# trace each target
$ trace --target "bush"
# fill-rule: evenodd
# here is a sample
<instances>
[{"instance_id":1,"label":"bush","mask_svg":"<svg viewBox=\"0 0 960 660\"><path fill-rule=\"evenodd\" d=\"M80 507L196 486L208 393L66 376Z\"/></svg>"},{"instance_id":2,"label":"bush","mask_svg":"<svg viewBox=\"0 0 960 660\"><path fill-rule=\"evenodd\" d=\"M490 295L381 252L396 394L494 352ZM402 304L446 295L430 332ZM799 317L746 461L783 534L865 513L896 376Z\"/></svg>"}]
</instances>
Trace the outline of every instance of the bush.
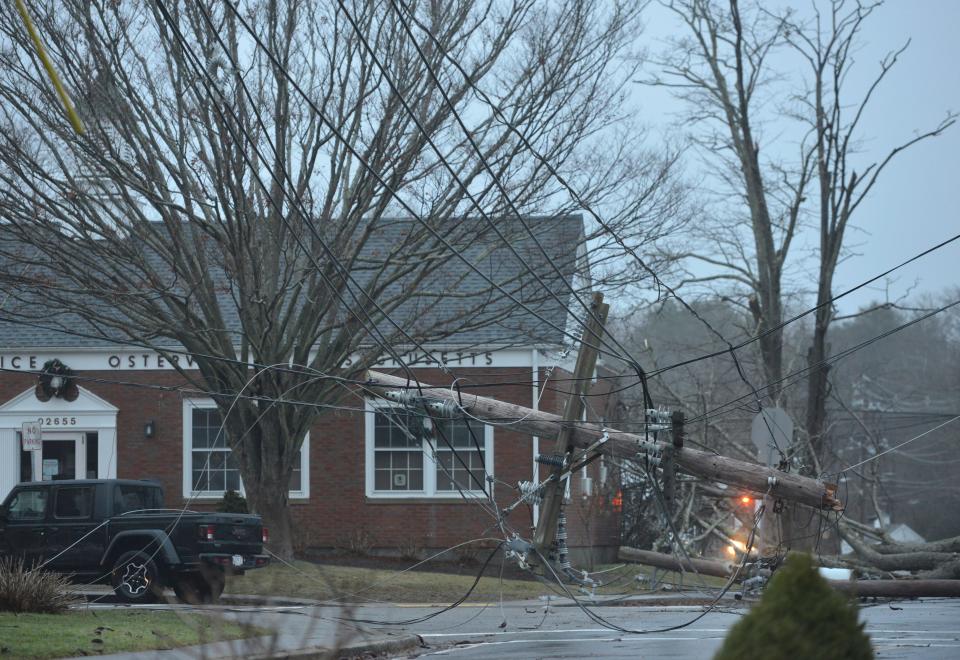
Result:
<instances>
[{"instance_id":1,"label":"bush","mask_svg":"<svg viewBox=\"0 0 960 660\"><path fill-rule=\"evenodd\" d=\"M412 536L408 536L401 539L397 546L398 554L401 559L412 561L417 561L421 555L420 540L416 537Z\"/></svg>"},{"instance_id":2,"label":"bush","mask_svg":"<svg viewBox=\"0 0 960 660\"><path fill-rule=\"evenodd\" d=\"M29 569L21 559L8 557L0 559L0 611L19 613L60 613L79 599L68 591L70 584L66 577L59 574L46 571Z\"/></svg>"},{"instance_id":3,"label":"bush","mask_svg":"<svg viewBox=\"0 0 960 660\"><path fill-rule=\"evenodd\" d=\"M840 594L834 591L817 572L809 555L800 554L789 557L784 567L776 572L758 604L731 629L714 660L739 660L745 658L762 658L766 660L787 660L872 659L873 653L869 638L863 630L864 624L858 622L858 610Z\"/></svg>"},{"instance_id":4,"label":"bush","mask_svg":"<svg viewBox=\"0 0 960 660\"><path fill-rule=\"evenodd\" d=\"M241 495L237 492L232 490L228 490L224 494L222 499L219 503L217 508L218 512L225 513L232 513L245 514L249 512L248 506L245 497Z\"/></svg>"}]
</instances>

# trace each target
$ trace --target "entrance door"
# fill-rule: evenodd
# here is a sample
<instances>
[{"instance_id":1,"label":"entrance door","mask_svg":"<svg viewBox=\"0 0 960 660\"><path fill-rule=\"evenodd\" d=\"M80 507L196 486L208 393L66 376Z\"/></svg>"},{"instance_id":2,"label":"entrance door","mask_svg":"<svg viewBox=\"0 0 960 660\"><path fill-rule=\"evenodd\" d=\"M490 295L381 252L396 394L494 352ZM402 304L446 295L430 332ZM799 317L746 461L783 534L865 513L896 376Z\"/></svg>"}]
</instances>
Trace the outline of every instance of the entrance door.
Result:
<instances>
[{"instance_id":1,"label":"entrance door","mask_svg":"<svg viewBox=\"0 0 960 660\"><path fill-rule=\"evenodd\" d=\"M86 477L86 454L85 437L83 433L58 432L48 432L44 430L43 434L42 451L34 452L33 469L33 480L54 481L73 479L82 479Z\"/></svg>"}]
</instances>

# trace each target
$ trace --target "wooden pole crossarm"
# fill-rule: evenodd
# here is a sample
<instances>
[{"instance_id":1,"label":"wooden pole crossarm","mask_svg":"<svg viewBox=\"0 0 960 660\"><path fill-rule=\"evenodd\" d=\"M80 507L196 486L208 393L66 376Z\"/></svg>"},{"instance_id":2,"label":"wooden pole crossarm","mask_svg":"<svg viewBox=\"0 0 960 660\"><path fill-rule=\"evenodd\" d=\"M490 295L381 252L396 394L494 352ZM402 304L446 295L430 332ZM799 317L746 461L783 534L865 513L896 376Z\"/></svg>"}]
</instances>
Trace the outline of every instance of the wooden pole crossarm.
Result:
<instances>
[{"instance_id":1,"label":"wooden pole crossarm","mask_svg":"<svg viewBox=\"0 0 960 660\"><path fill-rule=\"evenodd\" d=\"M419 384L407 378L369 370L365 388L381 394L388 390L415 388L426 397L460 403L476 418L494 423L509 423L510 431L543 437L556 436L563 427L570 428L570 442L577 448L585 448L608 433L609 439L603 446L604 453L622 459L634 459L643 447L654 446L662 450L666 443L649 442L644 436L623 432L584 422L566 423L557 415L473 394L466 391L453 392L448 388L439 388ZM839 511L844 508L836 497L837 487L814 478L780 471L769 467L686 447L673 449L676 467L681 472L707 480L723 483L761 493L770 492L771 496L817 508Z\"/></svg>"}]
</instances>

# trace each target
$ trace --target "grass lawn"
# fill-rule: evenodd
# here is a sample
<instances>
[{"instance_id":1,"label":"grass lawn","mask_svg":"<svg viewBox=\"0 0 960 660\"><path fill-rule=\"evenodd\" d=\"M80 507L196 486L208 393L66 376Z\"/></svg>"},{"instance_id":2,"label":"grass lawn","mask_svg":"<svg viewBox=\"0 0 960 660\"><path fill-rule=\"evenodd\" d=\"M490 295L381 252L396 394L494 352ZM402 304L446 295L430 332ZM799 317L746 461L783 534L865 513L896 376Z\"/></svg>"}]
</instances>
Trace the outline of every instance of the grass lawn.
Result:
<instances>
[{"instance_id":1,"label":"grass lawn","mask_svg":"<svg viewBox=\"0 0 960 660\"><path fill-rule=\"evenodd\" d=\"M54 658L171 648L262 634L259 630L193 613L186 617L167 611L129 610L99 610L95 611L72 610L62 614L16 614L0 611L0 658Z\"/></svg>"},{"instance_id":2,"label":"grass lawn","mask_svg":"<svg viewBox=\"0 0 960 660\"><path fill-rule=\"evenodd\" d=\"M243 576L228 579L226 592L237 594L296 597L323 600L336 598L348 602L384 601L398 603L449 603L460 598L472 584L480 567L458 574L430 571L408 571L402 574L395 568L375 568L319 564L295 560L293 569L277 562L266 568L248 572ZM554 583L553 590L538 580L498 579L499 563L489 565L467 602L489 602L501 598L505 600L531 599L550 594L559 595L560 590ZM615 595L646 592L645 583L638 583L634 578L639 574L650 575L650 568L634 565L600 568L613 568L597 576L607 585L597 589L597 594ZM687 587L700 586L700 580L689 574L683 582ZM703 577L706 586L721 586L724 581L717 578ZM676 583L679 574L668 574L660 580ZM576 587L568 587L576 594Z\"/></svg>"}]
</instances>

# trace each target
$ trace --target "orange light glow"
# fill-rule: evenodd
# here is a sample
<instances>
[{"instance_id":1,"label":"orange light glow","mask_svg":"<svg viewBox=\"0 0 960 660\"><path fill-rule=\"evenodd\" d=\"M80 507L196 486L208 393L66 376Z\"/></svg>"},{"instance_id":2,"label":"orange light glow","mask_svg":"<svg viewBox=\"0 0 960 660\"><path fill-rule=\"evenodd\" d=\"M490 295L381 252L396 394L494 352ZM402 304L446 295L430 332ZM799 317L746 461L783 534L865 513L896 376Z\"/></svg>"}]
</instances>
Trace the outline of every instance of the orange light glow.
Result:
<instances>
[{"instance_id":1,"label":"orange light glow","mask_svg":"<svg viewBox=\"0 0 960 660\"><path fill-rule=\"evenodd\" d=\"M752 499L748 496L744 496L740 498L741 503L745 505L748 505L752 503Z\"/></svg>"},{"instance_id":2,"label":"orange light glow","mask_svg":"<svg viewBox=\"0 0 960 660\"><path fill-rule=\"evenodd\" d=\"M736 557L736 548L732 545L730 545L726 547L726 553L732 557Z\"/></svg>"},{"instance_id":3,"label":"orange light glow","mask_svg":"<svg viewBox=\"0 0 960 660\"><path fill-rule=\"evenodd\" d=\"M623 500L622 495L622 491L618 490L616 494L612 500L612 507L615 512L621 512L622 508Z\"/></svg>"}]
</instances>

